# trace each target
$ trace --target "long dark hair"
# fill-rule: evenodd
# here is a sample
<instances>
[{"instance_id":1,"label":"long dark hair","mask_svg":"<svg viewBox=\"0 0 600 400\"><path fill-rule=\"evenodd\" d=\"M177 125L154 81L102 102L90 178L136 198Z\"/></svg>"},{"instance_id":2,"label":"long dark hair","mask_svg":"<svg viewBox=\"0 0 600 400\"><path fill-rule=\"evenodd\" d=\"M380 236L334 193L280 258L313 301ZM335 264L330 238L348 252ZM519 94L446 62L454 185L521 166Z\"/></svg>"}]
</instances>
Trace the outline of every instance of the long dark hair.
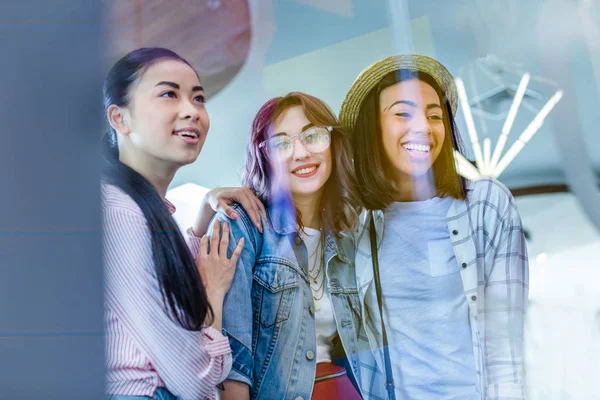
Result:
<instances>
[{"instance_id":1,"label":"long dark hair","mask_svg":"<svg viewBox=\"0 0 600 400\"><path fill-rule=\"evenodd\" d=\"M177 224L170 213L164 201L154 186L140 174L119 160L116 131L111 127L102 139L104 165L102 179L105 183L117 186L133 199L141 209L150 229L154 266L163 297L179 324L187 330L197 331L212 320L213 315L204 286L194 260L180 231ZM187 61L172 51L162 48L140 48L129 53L118 61L110 70L104 83L103 89L105 113L112 104L124 108L131 102L131 87L151 65L166 59L179 61L191 66Z\"/></svg>"},{"instance_id":2,"label":"long dark hair","mask_svg":"<svg viewBox=\"0 0 600 400\"><path fill-rule=\"evenodd\" d=\"M369 210L379 210L384 209L394 201L394 195L395 191L390 173L390 167L384 152L379 114L379 96L383 90L399 82L415 79L420 80L430 85L437 93L445 109L443 114L446 131L446 140L444 140L440 154L432 166L433 175L438 197L448 196L458 199L464 199L466 195L466 181L458 174L455 163L454 150L458 150L462 155L464 147L456 124L449 101L434 78L428 74L406 69L401 69L385 75L366 97L360 109L352 137L352 144L356 174L361 189L360 194L363 205Z\"/></svg>"},{"instance_id":3,"label":"long dark hair","mask_svg":"<svg viewBox=\"0 0 600 400\"><path fill-rule=\"evenodd\" d=\"M341 232L354 230L358 223L360 202L357 192L357 184L352 166L350 144L348 137L335 115L325 103L316 97L300 92L291 92L284 96L274 98L265 103L258 112L253 122L252 129L246 152L246 166L242 176L242 184L251 189L265 204L273 201L271 168L267 151L259 148L259 144L268 138L268 130L274 121L287 109L294 106L301 106L308 120L316 126L332 126L331 138L332 170L329 178L324 186L324 191L320 206L323 229L337 235ZM296 209L299 227L303 228L301 216Z\"/></svg>"}]
</instances>

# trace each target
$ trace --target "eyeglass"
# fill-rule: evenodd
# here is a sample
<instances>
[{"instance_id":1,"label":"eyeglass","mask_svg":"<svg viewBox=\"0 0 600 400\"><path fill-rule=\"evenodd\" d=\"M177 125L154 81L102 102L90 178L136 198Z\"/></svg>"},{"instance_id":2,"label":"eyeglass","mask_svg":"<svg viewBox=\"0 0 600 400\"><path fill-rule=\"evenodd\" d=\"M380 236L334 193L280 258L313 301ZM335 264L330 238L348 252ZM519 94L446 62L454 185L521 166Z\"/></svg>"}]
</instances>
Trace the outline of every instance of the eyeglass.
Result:
<instances>
[{"instance_id":1,"label":"eyeglass","mask_svg":"<svg viewBox=\"0 0 600 400\"><path fill-rule=\"evenodd\" d=\"M323 151L330 147L332 127L328 126L329 127L313 127L304 131L297 135L291 136L284 135L271 137L267 140L260 143L258 148L263 148L267 147L270 153L275 157L284 159L290 157L293 153L294 139L298 138L306 150L311 153L318 153Z\"/></svg>"}]
</instances>

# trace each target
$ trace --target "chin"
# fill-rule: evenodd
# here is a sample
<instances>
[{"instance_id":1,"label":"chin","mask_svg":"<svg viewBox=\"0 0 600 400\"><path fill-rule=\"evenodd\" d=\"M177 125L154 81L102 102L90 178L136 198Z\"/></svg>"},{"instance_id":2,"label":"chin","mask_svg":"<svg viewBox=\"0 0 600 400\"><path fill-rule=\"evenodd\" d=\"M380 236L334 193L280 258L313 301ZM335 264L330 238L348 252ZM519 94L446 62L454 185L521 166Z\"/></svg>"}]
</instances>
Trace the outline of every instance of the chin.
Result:
<instances>
[{"instance_id":1,"label":"chin","mask_svg":"<svg viewBox=\"0 0 600 400\"><path fill-rule=\"evenodd\" d=\"M295 186L297 187L292 187L291 190L292 195L303 196L309 196L314 194L318 192L323 186L324 185L302 185L301 187Z\"/></svg>"},{"instance_id":2,"label":"chin","mask_svg":"<svg viewBox=\"0 0 600 400\"><path fill-rule=\"evenodd\" d=\"M181 155L180 159L186 163L187 164L192 163L196 161L200 154L200 150L195 150L197 151L190 151L185 153Z\"/></svg>"},{"instance_id":3,"label":"chin","mask_svg":"<svg viewBox=\"0 0 600 400\"><path fill-rule=\"evenodd\" d=\"M396 167L403 175L409 176L416 179L421 178L431 173L432 169L432 165L414 166L407 166L403 165L405 166L400 166Z\"/></svg>"},{"instance_id":4,"label":"chin","mask_svg":"<svg viewBox=\"0 0 600 400\"><path fill-rule=\"evenodd\" d=\"M178 159L172 160L173 162L174 163L180 166L185 166L193 163L197 160L198 156L196 155L197 156L179 157Z\"/></svg>"}]
</instances>

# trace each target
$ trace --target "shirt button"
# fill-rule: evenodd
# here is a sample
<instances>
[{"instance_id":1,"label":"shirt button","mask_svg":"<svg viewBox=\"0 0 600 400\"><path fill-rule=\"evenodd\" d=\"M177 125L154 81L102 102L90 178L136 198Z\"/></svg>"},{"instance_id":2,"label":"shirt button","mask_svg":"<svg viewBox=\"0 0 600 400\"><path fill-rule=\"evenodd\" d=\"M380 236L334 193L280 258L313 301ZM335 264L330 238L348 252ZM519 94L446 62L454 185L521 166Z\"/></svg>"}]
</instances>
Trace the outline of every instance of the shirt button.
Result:
<instances>
[{"instance_id":1,"label":"shirt button","mask_svg":"<svg viewBox=\"0 0 600 400\"><path fill-rule=\"evenodd\" d=\"M458 235L459 232L457 230L453 230L452 233L454 235Z\"/></svg>"},{"instance_id":2,"label":"shirt button","mask_svg":"<svg viewBox=\"0 0 600 400\"><path fill-rule=\"evenodd\" d=\"M314 315L314 308L311 304L311 306L309 306L309 311L311 315Z\"/></svg>"},{"instance_id":3,"label":"shirt button","mask_svg":"<svg viewBox=\"0 0 600 400\"><path fill-rule=\"evenodd\" d=\"M309 360L313 360L314 358L314 352L312 350L308 350L306 353L306 358Z\"/></svg>"},{"instance_id":4,"label":"shirt button","mask_svg":"<svg viewBox=\"0 0 600 400\"><path fill-rule=\"evenodd\" d=\"M467 263L462 263L462 265L461 265L463 269L466 268L467 268Z\"/></svg>"},{"instance_id":5,"label":"shirt button","mask_svg":"<svg viewBox=\"0 0 600 400\"><path fill-rule=\"evenodd\" d=\"M296 400L304 400L304 398L299 396L294 399Z\"/></svg>"},{"instance_id":6,"label":"shirt button","mask_svg":"<svg viewBox=\"0 0 600 400\"><path fill-rule=\"evenodd\" d=\"M471 295L471 300L474 301L478 300L477 299L477 296L473 295L472 297Z\"/></svg>"},{"instance_id":7,"label":"shirt button","mask_svg":"<svg viewBox=\"0 0 600 400\"><path fill-rule=\"evenodd\" d=\"M294 239L295 244L300 245L302 242L302 240L300 236L298 235L296 235Z\"/></svg>"}]
</instances>

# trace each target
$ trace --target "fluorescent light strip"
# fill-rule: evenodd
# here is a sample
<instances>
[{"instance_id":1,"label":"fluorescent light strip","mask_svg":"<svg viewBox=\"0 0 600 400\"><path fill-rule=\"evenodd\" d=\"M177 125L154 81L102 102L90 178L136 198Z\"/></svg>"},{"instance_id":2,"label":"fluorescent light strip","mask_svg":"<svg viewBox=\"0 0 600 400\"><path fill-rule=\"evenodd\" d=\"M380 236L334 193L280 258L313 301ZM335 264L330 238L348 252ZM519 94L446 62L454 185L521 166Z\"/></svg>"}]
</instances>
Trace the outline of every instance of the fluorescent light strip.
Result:
<instances>
[{"instance_id":1,"label":"fluorescent light strip","mask_svg":"<svg viewBox=\"0 0 600 400\"><path fill-rule=\"evenodd\" d=\"M471 111L463 81L459 78L455 79L459 98L461 102L462 109L467 127L467 129L474 152L475 157L477 166L481 169L483 166L483 158L481 148L478 140L478 136L475 128L474 121L472 116Z\"/></svg>"},{"instance_id":2,"label":"fluorescent light strip","mask_svg":"<svg viewBox=\"0 0 600 400\"><path fill-rule=\"evenodd\" d=\"M491 139L489 138L485 138L483 142L483 150L484 168L479 170L483 176L484 175L489 176L489 172L493 170L493 169L490 163L491 149Z\"/></svg>"},{"instance_id":3,"label":"fluorescent light strip","mask_svg":"<svg viewBox=\"0 0 600 400\"><path fill-rule=\"evenodd\" d=\"M481 178L480 174L476 167L471 164L471 162L466 159L462 154L455 150L454 153L458 173L464 177L471 180L477 180Z\"/></svg>"},{"instance_id":4,"label":"fluorescent light strip","mask_svg":"<svg viewBox=\"0 0 600 400\"><path fill-rule=\"evenodd\" d=\"M489 163L490 170L493 170L497 164L503 151L509 134L520 106L530 79L530 73L524 73L522 77L508 114L502 129L501 134L496 145L490 164Z\"/></svg>"},{"instance_id":5,"label":"fluorescent light strip","mask_svg":"<svg viewBox=\"0 0 600 400\"><path fill-rule=\"evenodd\" d=\"M527 127L494 169L493 177L498 177L538 131L543 124L544 120L561 98L563 94L562 90L558 90L543 107L533 120Z\"/></svg>"}]
</instances>

